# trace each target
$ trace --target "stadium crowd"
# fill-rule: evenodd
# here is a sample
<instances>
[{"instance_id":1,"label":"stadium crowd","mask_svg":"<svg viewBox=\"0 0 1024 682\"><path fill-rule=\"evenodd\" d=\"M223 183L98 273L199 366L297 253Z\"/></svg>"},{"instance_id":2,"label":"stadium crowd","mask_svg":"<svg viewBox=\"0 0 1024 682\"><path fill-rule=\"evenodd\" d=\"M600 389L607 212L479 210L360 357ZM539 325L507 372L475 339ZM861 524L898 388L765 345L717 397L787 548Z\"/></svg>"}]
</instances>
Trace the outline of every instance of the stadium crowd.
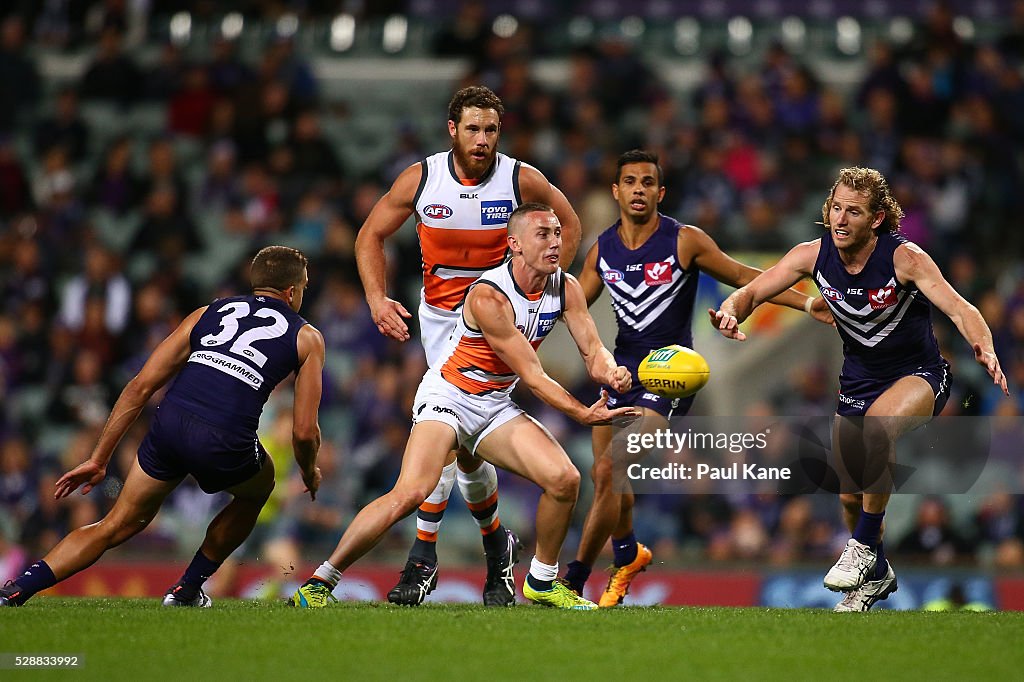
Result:
<instances>
[{"instance_id":1,"label":"stadium crowd","mask_svg":"<svg viewBox=\"0 0 1024 682\"><path fill-rule=\"evenodd\" d=\"M416 338L402 345L381 338L365 306L353 256L354 235L377 198L402 168L430 153L411 127L395 128L391 155L375 175L357 175L323 131L323 120L339 113L326 106L308 57L286 37L270 36L257 62L245 61L229 38L212 37L207 57L197 62L169 41L154 66L143 69L123 43L133 24L122 1L5 8L0 42L0 405L0 580L15 574L26 557L42 555L70 529L96 519L109 507L145 429L145 418L128 434L103 489L57 504L51 495L56 477L86 458L119 390L184 314L218 296L246 289L245 261L262 245L288 242L310 255L310 287L302 313L325 334L328 358L323 407L322 487L315 505L306 504L290 455L290 416L283 399L268 406L261 435L278 468L279 485L245 556L272 550L306 558L332 544L355 510L392 485L408 432L412 395L426 367ZM934 319L956 376L947 414L1019 416L1024 408L1024 237L1016 224L1024 154L1024 2L996 40L974 43L959 36L947 7L937 2L923 31L906 43L875 42L863 56L868 68L854 87L840 89L822 81L804 58L775 43L756 59L737 60L724 51L704 55L705 75L694 90L674 90L622 35L604 35L566 55L569 75L562 89L541 85L531 70L538 28L503 37L492 32L481 3L465 3L478 29L438 36L437 55L470 57L471 68L450 89L474 82L491 86L505 101L501 150L536 165L569 197L585 227L581 255L616 215L607 190L619 153L640 146L660 153L668 189L662 211L705 229L726 249L780 253L796 242L815 238L827 181L842 166L867 164L887 174L906 213L902 231L933 254L952 284L979 307L994 333L1013 396L1002 400L942 315ZM834 496L665 496L638 498L637 532L663 561L794 563L832 557L845 538ZM1024 567L1024 497L998 491L968 506L938 495L917 499L908 532L894 540L895 555L940 564ZM131 551L173 552L192 546L219 500L186 483ZM789 383L764 403L775 414L827 414L835 409L825 378L837 369L810 365L791 373ZM148 139L98 129L80 110L96 101L127 111L144 103L165 115L163 131ZM521 392L521 404L550 427L585 472L590 458L587 432ZM53 85L40 63L44 55L73 45L90 47L90 63L77 83ZM391 254L392 292L415 292L421 264L416 242L406 239ZM502 487L502 515L514 519L532 505L533 487L506 475ZM230 262L217 259L224 239L244 245ZM521 517L509 523L525 536L532 519ZM573 392L588 397L595 387L581 383ZM469 538L462 553L478 552L478 540ZM443 123L441 110L418 113ZM404 552L404 535L391 546Z\"/></svg>"}]
</instances>

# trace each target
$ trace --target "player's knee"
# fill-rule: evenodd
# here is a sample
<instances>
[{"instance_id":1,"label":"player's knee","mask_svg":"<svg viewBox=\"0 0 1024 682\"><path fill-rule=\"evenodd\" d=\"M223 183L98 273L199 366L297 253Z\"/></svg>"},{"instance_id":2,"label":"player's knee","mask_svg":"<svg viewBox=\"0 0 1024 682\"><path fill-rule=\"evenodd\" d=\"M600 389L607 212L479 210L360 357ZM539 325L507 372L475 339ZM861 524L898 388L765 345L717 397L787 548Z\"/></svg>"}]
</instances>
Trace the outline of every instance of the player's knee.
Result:
<instances>
[{"instance_id":1,"label":"player's knee","mask_svg":"<svg viewBox=\"0 0 1024 682\"><path fill-rule=\"evenodd\" d=\"M396 487L391 494L393 498L392 503L395 510L402 517L412 514L423 502L429 496L433 489L422 485L408 486Z\"/></svg>"},{"instance_id":2,"label":"player's knee","mask_svg":"<svg viewBox=\"0 0 1024 682\"><path fill-rule=\"evenodd\" d=\"M152 519L150 515L137 515L112 518L106 518L96 524L105 540L108 547L114 547L123 543L146 528Z\"/></svg>"},{"instance_id":3,"label":"player's knee","mask_svg":"<svg viewBox=\"0 0 1024 682\"><path fill-rule=\"evenodd\" d=\"M575 502L578 495L580 484L580 472L568 462L565 467L554 476L552 478L548 486L545 487L546 491L559 502Z\"/></svg>"}]
</instances>

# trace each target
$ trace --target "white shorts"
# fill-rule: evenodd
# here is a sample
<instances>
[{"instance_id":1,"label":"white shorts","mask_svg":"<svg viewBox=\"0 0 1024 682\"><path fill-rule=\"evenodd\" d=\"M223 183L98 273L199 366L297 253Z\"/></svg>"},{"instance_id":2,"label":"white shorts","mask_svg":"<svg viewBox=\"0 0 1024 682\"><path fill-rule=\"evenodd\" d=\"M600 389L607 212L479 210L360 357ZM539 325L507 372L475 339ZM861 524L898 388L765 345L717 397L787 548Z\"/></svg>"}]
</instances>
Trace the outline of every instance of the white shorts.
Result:
<instances>
[{"instance_id":1,"label":"white shorts","mask_svg":"<svg viewBox=\"0 0 1024 682\"><path fill-rule=\"evenodd\" d=\"M413 404L413 424L428 421L439 421L453 427L459 444L474 455L479 443L496 429L525 412L507 394L499 393L478 396L465 393L451 384L437 370L429 370L418 387Z\"/></svg>"},{"instance_id":2,"label":"white shorts","mask_svg":"<svg viewBox=\"0 0 1024 682\"><path fill-rule=\"evenodd\" d=\"M460 316L460 311L446 311L426 304L421 293L421 298L418 310L420 329L421 344L424 349L428 368L433 366L440 358L447 346Z\"/></svg>"}]
</instances>

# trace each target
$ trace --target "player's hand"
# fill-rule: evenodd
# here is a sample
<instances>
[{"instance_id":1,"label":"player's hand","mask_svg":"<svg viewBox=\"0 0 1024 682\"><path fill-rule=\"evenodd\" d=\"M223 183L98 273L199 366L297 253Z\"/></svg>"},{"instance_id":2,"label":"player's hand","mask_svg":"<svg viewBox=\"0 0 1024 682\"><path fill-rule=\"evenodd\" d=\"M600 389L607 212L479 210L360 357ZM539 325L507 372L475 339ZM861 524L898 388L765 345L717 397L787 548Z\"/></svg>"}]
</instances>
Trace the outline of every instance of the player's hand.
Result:
<instances>
[{"instance_id":1,"label":"player's hand","mask_svg":"<svg viewBox=\"0 0 1024 682\"><path fill-rule=\"evenodd\" d=\"M315 501L317 491L320 485L322 476L320 468L318 466L314 466L311 472L303 471L301 473L303 481L305 487L303 491L309 493L312 501Z\"/></svg>"},{"instance_id":2,"label":"player's hand","mask_svg":"<svg viewBox=\"0 0 1024 682\"><path fill-rule=\"evenodd\" d=\"M87 494L105 478L106 472L105 466L101 466L91 460L88 460L65 474L55 484L54 498L58 500L68 496L81 486L83 495Z\"/></svg>"},{"instance_id":3,"label":"player's hand","mask_svg":"<svg viewBox=\"0 0 1024 682\"><path fill-rule=\"evenodd\" d=\"M812 318L820 322L835 327L835 322L830 309L822 296L818 296L814 298L810 308L810 314Z\"/></svg>"},{"instance_id":4,"label":"player's hand","mask_svg":"<svg viewBox=\"0 0 1024 682\"><path fill-rule=\"evenodd\" d=\"M1007 381L1005 376L1001 368L998 358L994 352L988 352L983 350L980 344L974 343L973 348L975 355L976 361L983 366L992 378L995 385L999 386L1005 395L1009 396Z\"/></svg>"},{"instance_id":5,"label":"player's hand","mask_svg":"<svg viewBox=\"0 0 1024 682\"><path fill-rule=\"evenodd\" d=\"M716 311L709 308L708 311L711 323L723 336L740 341L746 340L746 335L738 329L738 319L733 315L720 310Z\"/></svg>"},{"instance_id":6,"label":"player's hand","mask_svg":"<svg viewBox=\"0 0 1024 682\"><path fill-rule=\"evenodd\" d=\"M616 366L606 378L605 383L618 393L624 393L630 390L632 383L632 379L630 371L625 366Z\"/></svg>"},{"instance_id":7,"label":"player's hand","mask_svg":"<svg viewBox=\"0 0 1024 682\"><path fill-rule=\"evenodd\" d=\"M590 426L607 425L615 421L616 425L625 425L640 417L641 413L639 409L632 407L617 408L609 410L606 406L608 399L607 391L602 390L600 397L594 404L590 406L580 419L580 423Z\"/></svg>"},{"instance_id":8,"label":"player's hand","mask_svg":"<svg viewBox=\"0 0 1024 682\"><path fill-rule=\"evenodd\" d=\"M378 301L370 302L371 316L381 334L399 341L407 341L410 337L408 326L402 318L411 319L411 315L401 303L390 298L384 297Z\"/></svg>"}]
</instances>

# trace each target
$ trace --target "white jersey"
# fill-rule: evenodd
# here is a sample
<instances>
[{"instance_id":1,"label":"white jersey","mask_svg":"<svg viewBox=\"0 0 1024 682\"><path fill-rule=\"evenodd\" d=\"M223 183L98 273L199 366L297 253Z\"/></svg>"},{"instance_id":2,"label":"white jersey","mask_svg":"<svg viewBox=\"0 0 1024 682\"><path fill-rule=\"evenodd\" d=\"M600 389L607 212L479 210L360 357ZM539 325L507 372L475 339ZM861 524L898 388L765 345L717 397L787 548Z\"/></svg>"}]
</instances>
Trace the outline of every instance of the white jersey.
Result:
<instances>
[{"instance_id":1,"label":"white jersey","mask_svg":"<svg viewBox=\"0 0 1024 682\"><path fill-rule=\"evenodd\" d=\"M497 152L494 164L485 176L476 180L460 180L455 171L453 151L432 154L421 162L421 180L414 199L414 205L422 256L423 280L423 303L441 311L456 310L463 300L467 287L485 271L502 263L507 255L506 228L511 213L522 203L519 187L520 161Z\"/></svg>"},{"instance_id":2,"label":"white jersey","mask_svg":"<svg viewBox=\"0 0 1024 682\"><path fill-rule=\"evenodd\" d=\"M462 313L439 361L430 369L430 373L439 373L445 380L465 393L481 395L499 392L508 395L512 390L519 378L488 344L481 331L468 326ZM565 304L565 285L564 276L560 268L550 275L543 291L535 295L523 292L512 277L512 261L484 273L471 287L491 286L503 294L510 302L513 310L515 325L535 349L539 347L563 312Z\"/></svg>"}]
</instances>

